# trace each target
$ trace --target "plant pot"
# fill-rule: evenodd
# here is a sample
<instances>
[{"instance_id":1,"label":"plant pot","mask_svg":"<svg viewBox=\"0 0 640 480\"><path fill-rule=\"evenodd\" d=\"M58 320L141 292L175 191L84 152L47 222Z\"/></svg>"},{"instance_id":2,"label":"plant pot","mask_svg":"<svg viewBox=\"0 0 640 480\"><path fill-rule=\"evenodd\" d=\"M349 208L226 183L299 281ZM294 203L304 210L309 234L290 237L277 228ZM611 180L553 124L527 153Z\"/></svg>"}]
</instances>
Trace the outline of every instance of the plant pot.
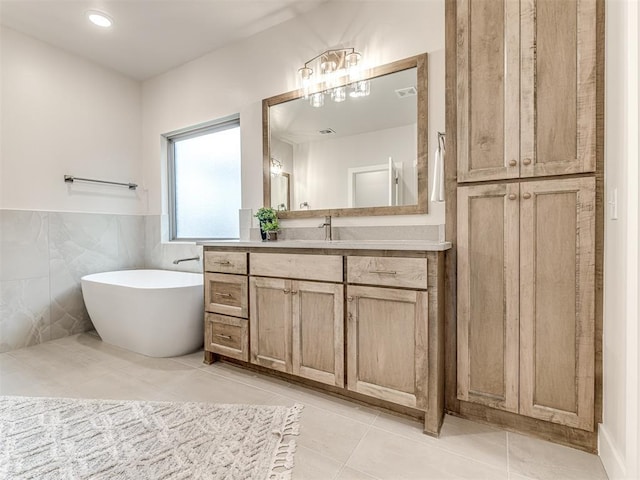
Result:
<instances>
[{"instance_id":1,"label":"plant pot","mask_svg":"<svg viewBox=\"0 0 640 480\"><path fill-rule=\"evenodd\" d=\"M267 239L267 232L263 230L263 226L265 222L260 221L260 229L261 237L262 241L266 241Z\"/></svg>"},{"instance_id":2,"label":"plant pot","mask_svg":"<svg viewBox=\"0 0 640 480\"><path fill-rule=\"evenodd\" d=\"M273 232L269 231L270 232L266 232L266 241L277 241L277 232Z\"/></svg>"}]
</instances>

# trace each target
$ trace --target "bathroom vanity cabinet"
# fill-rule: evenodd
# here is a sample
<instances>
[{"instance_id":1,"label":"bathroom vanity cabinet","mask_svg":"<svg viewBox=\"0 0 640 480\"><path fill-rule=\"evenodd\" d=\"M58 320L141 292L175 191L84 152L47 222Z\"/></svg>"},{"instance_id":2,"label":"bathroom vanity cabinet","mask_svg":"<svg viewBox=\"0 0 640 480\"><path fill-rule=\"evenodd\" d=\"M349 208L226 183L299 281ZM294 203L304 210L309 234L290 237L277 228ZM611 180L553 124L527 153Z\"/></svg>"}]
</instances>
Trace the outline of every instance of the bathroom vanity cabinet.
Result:
<instances>
[{"instance_id":1,"label":"bathroom vanity cabinet","mask_svg":"<svg viewBox=\"0 0 640 480\"><path fill-rule=\"evenodd\" d=\"M284 241L275 243L239 242L232 248L228 242L204 243L205 267L205 363L212 363L219 356L240 360L249 368L278 372L291 380L325 388L332 393L371 403L417 417L424 417L425 432L438 435L444 412L443 288L443 251L450 247L447 243L411 242L372 244L363 249L339 242L319 242L317 249L304 242Z\"/></svg>"},{"instance_id":2,"label":"bathroom vanity cabinet","mask_svg":"<svg viewBox=\"0 0 640 480\"><path fill-rule=\"evenodd\" d=\"M219 354L244 361L248 361L248 297L247 252L206 252L204 258L204 290L205 308L204 331L205 350L210 362L212 354Z\"/></svg>"}]
</instances>

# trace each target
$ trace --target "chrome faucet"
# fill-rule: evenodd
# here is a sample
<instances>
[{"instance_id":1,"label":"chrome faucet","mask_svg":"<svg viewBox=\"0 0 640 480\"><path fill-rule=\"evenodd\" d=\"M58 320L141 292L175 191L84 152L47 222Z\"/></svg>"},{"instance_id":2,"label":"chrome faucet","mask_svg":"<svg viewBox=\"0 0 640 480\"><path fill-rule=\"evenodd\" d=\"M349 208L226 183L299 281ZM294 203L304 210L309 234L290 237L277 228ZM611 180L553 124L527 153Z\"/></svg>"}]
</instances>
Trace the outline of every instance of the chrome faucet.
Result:
<instances>
[{"instance_id":1,"label":"chrome faucet","mask_svg":"<svg viewBox=\"0 0 640 480\"><path fill-rule=\"evenodd\" d=\"M320 228L325 228L325 241L331 241L332 239L332 231L331 216L325 216L325 222L321 224L317 227Z\"/></svg>"},{"instance_id":2,"label":"chrome faucet","mask_svg":"<svg viewBox=\"0 0 640 480\"><path fill-rule=\"evenodd\" d=\"M197 257L193 257L178 259L174 260L173 263L174 264L176 265L182 262L189 261L198 261L200 260L200 256L195 256Z\"/></svg>"}]
</instances>

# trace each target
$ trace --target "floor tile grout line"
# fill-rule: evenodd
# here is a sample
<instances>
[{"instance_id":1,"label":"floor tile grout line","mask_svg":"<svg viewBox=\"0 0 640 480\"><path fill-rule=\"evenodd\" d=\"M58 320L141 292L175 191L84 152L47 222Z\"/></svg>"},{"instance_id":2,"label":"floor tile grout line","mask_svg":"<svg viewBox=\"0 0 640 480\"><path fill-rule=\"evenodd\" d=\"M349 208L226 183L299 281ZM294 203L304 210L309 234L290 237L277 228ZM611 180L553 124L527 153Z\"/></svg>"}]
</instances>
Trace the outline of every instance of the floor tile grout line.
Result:
<instances>
[{"instance_id":1,"label":"floor tile grout line","mask_svg":"<svg viewBox=\"0 0 640 480\"><path fill-rule=\"evenodd\" d=\"M511 476L510 455L510 449L509 445L510 439L510 435L508 431L506 433L506 450L507 470L507 475L509 479Z\"/></svg>"},{"instance_id":2,"label":"floor tile grout line","mask_svg":"<svg viewBox=\"0 0 640 480\"><path fill-rule=\"evenodd\" d=\"M343 465L337 474L333 478L333 480L336 480L348 463L366 436L371 430L373 428L373 424L378 417L379 417L379 413L377 413L375 418L368 426L367 430L363 434L356 445L351 452L349 456L343 464ZM373 477L377 480L379 480L378 477ZM365 473L367 472L362 472Z\"/></svg>"},{"instance_id":3,"label":"floor tile grout line","mask_svg":"<svg viewBox=\"0 0 640 480\"><path fill-rule=\"evenodd\" d=\"M294 396L287 395L286 393L278 392L234 379L227 376L216 373L217 372L206 371L206 373L220 377L243 385L252 387L272 394L276 394L297 402L304 403L304 401L299 399ZM371 422L366 422L359 420L353 418L325 407L309 403L308 405L338 416L357 422L364 425L371 426L379 416L379 412L375 412L375 415ZM289 384L285 389L291 388L294 393L293 384ZM307 388L302 392L307 394ZM262 376L257 378L263 378ZM356 406L354 403L354 409Z\"/></svg>"},{"instance_id":4,"label":"floor tile grout line","mask_svg":"<svg viewBox=\"0 0 640 480\"><path fill-rule=\"evenodd\" d=\"M390 429L379 426L371 424L375 429L398 436L416 443L429 446L432 446L440 451L453 454L459 457L479 463L483 465L488 466L492 468L500 468L499 466L458 453L452 449L446 448L442 446L437 444L439 439L436 437L436 444L431 444L425 441L418 440L408 435L394 431ZM507 460L507 472L508 470L508 458ZM428 438L434 438L432 437L427 435ZM502 431L506 434L508 432Z\"/></svg>"}]
</instances>

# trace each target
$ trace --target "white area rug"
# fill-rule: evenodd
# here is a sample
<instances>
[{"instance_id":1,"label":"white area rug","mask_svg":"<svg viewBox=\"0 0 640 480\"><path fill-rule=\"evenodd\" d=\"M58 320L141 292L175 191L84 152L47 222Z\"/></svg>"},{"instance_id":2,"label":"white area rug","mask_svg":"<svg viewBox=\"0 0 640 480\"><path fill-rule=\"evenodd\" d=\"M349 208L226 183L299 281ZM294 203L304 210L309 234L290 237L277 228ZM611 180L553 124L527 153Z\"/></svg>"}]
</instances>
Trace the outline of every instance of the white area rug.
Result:
<instances>
[{"instance_id":1,"label":"white area rug","mask_svg":"<svg viewBox=\"0 0 640 480\"><path fill-rule=\"evenodd\" d=\"M0 397L0 479L105 479L168 480L215 479L236 480L259 479L280 480L290 478L295 448L294 435L298 435L301 404L293 407L213 404L17 397Z\"/></svg>"}]
</instances>

